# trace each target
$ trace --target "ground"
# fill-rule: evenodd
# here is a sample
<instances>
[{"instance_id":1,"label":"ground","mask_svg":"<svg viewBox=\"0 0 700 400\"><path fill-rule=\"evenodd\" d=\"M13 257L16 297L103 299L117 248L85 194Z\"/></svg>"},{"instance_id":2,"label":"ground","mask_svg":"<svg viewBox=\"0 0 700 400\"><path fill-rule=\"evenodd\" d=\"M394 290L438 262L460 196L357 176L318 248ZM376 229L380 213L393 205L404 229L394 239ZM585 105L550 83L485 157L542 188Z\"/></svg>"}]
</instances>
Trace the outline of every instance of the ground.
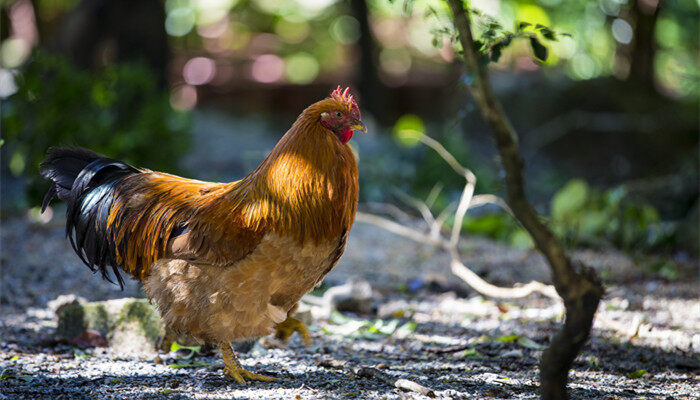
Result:
<instances>
[{"instance_id":1,"label":"ground","mask_svg":"<svg viewBox=\"0 0 700 400\"><path fill-rule=\"evenodd\" d=\"M77 348L54 339L56 320L50 302L60 295L73 294L92 300L144 295L137 282L129 282L124 292L92 275L73 253L64 235L60 216L45 225L20 215L2 222L2 305L0 333L0 399L112 398L161 399L295 398L300 399L350 398L395 399L426 397L418 393L401 391L384 380L358 373L358 367L374 367L387 375L410 380L432 389L438 398L469 399L500 398L537 399L537 364L542 348L562 321L562 306L555 301L534 295L519 301L496 302L480 297L450 274L446 257L428 246L417 245L372 226L359 223L354 227L345 257L327 279L328 287L361 277L372 283L370 308L331 314L312 320L313 345L306 347L296 335L288 345L267 337L239 352L245 367L281 378L275 383L255 382L243 388L222 376L223 365L217 351L205 349L190 360L178 360L177 354L127 353L112 347ZM578 251L575 256L594 266L603 276L614 276L598 312L592 338L576 361L570 380L573 399L688 399L700 397L698 354L700 347L700 304L697 281L671 282L644 279L637 275L633 261L616 252L604 252ZM464 242L465 263L493 282L504 284L547 278L545 265L535 252L516 250L486 240L466 238ZM167 364L186 365L195 361L201 365L187 368L171 368Z\"/></svg>"},{"instance_id":2,"label":"ground","mask_svg":"<svg viewBox=\"0 0 700 400\"><path fill-rule=\"evenodd\" d=\"M356 372L359 367L373 367L389 376L404 378L432 389L437 397L459 399L537 399L538 362L542 348L562 322L563 310L560 303L535 295L522 300L498 302L483 298L450 273L448 256L429 246L417 244L370 225L355 223L345 255L324 282L328 288L359 279L371 283L369 303L344 305L342 314L321 312L310 322L314 343L306 348L296 334L288 345L267 337L238 348L243 364L253 370L282 378L277 383L253 383L243 388L224 378L219 352L205 349L190 360L178 360L177 354L131 353L120 347L80 348L55 340L56 321L53 300L63 295L76 295L91 301L144 296L136 281L128 281L124 291L93 274L77 259L64 235L63 209L59 205L52 220L43 224L23 214L3 218L0 235L0 399L172 399L287 398L310 399L382 399L425 398L417 393L400 391L382 379ZM591 339L577 359L570 377L573 399L699 399L700 303L696 260L680 257L694 278L668 281L649 278L639 261L617 251L575 250L573 257L595 268L606 281L608 291L598 311ZM284 127L272 127L264 120L232 118L224 114L208 111L195 114L194 147L183 165L198 178L221 181L235 179L255 167L274 144ZM548 268L536 251L510 248L485 239L465 237L461 247L464 263L490 282L505 286L537 280L548 282ZM371 133L357 138L365 159L375 143ZM190 368L170 368L168 364L185 365L196 362L203 365Z\"/></svg>"}]
</instances>

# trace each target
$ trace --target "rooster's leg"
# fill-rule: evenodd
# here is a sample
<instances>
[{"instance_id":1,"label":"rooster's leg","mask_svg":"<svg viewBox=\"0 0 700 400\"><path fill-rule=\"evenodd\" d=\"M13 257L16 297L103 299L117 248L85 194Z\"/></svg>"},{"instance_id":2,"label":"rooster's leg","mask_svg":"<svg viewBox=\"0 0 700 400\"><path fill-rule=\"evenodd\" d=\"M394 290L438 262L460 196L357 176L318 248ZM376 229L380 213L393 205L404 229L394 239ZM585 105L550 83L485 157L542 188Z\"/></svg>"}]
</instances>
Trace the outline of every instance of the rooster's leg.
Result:
<instances>
[{"instance_id":1,"label":"rooster's leg","mask_svg":"<svg viewBox=\"0 0 700 400\"><path fill-rule=\"evenodd\" d=\"M299 333L303 339L306 345L311 345L311 337L308 329L304 323L292 317L287 317L286 321L277 324L275 337L282 340L282 341L287 342L291 336L295 331Z\"/></svg>"},{"instance_id":2,"label":"rooster's leg","mask_svg":"<svg viewBox=\"0 0 700 400\"><path fill-rule=\"evenodd\" d=\"M225 365L224 370L225 375L240 384L246 384L246 381L276 381L277 378L262 375L253 373L245 369L239 362L230 344L231 343L221 343L219 346L222 353L222 357Z\"/></svg>"}]
</instances>

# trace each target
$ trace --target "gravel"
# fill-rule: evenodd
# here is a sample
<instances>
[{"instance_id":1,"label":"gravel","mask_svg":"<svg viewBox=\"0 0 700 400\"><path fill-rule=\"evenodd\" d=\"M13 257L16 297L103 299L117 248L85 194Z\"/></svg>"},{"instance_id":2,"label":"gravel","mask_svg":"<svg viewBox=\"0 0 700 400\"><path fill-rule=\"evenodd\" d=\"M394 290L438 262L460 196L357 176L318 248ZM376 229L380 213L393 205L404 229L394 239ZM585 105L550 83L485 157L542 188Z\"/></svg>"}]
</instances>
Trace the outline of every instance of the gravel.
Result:
<instances>
[{"instance_id":1,"label":"gravel","mask_svg":"<svg viewBox=\"0 0 700 400\"><path fill-rule=\"evenodd\" d=\"M55 339L56 318L51 301L61 295L75 295L91 301L144 295L137 282L129 281L124 292L95 276L79 262L64 237L60 217L43 225L21 215L2 222L2 303L0 333L0 398L35 399L85 398L175 399L284 398L309 399L342 398L401 399L426 397L412 392L403 392L384 381L356 375L352 368L375 367L395 378L404 378L433 389L438 398L467 399L501 398L536 399L539 350L562 322L562 306L538 295L519 301L495 302L481 298L450 274L444 255L368 225L356 224L344 259L326 280L334 285L362 277L372 284L372 311L362 315L345 312L344 316L373 324L378 312L385 321L415 322L417 328L411 334L352 338L337 334L343 325L332 317L316 319L311 327L314 343L306 348L296 335L288 345L269 338L261 338L241 360L249 369L282 378L274 383L255 382L242 387L222 377L222 363L216 351L207 348L191 360L204 364L200 367L173 369L163 363L178 363L175 354L129 353L117 347L78 349ZM700 305L697 282L645 281L635 275L634 263L619 253L580 252L599 270L625 276L626 286L610 285L594 326L593 337L575 363L570 386L574 398L692 399L700 396L698 381L700 340ZM515 250L481 239L465 240L467 264L502 283L524 282L534 279L546 280L541 259L534 252ZM464 350L438 353L458 345ZM335 361L346 364L346 368L333 368Z\"/></svg>"}]
</instances>

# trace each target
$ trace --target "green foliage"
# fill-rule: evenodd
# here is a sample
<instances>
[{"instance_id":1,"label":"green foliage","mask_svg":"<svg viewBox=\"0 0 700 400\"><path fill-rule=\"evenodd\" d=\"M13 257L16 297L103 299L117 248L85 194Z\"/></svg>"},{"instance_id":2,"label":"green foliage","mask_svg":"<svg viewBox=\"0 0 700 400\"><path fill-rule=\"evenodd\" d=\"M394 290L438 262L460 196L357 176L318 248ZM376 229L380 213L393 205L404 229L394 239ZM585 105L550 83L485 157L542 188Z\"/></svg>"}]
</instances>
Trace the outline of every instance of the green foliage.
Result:
<instances>
[{"instance_id":1,"label":"green foliage","mask_svg":"<svg viewBox=\"0 0 700 400\"><path fill-rule=\"evenodd\" d=\"M474 49L480 54L480 61L483 66L491 62L498 62L504 50L513 43L514 39L528 39L534 56L537 61L542 62L547 61L549 50L541 41L557 41L559 36L571 37L569 33L558 33L543 24L533 24L529 22L518 22L513 30L506 30L499 21L493 17L482 13L475 8L469 9L475 31ZM445 25L431 31L433 35L433 45L437 47L441 46L443 42L442 37L449 37L452 43L456 42L457 35L455 31ZM439 13L433 8L429 7L425 15L439 20Z\"/></svg>"},{"instance_id":2,"label":"green foliage","mask_svg":"<svg viewBox=\"0 0 700 400\"><path fill-rule=\"evenodd\" d=\"M347 317L340 313L334 311L331 315L330 322L333 324L322 328L323 332L329 335L335 335L352 338L359 338L372 340L387 336L391 336L399 339L403 339L413 333L418 325L412 321L401 324L398 319L387 320L377 319L372 321Z\"/></svg>"},{"instance_id":3,"label":"green foliage","mask_svg":"<svg viewBox=\"0 0 700 400\"><path fill-rule=\"evenodd\" d=\"M551 202L551 226L554 231L572 245L596 245L607 242L627 250L636 249L649 250L667 243L674 234L673 226L662 224L657 210L650 205L627 200L625 188L619 187L600 192L591 188L584 181L575 179L568 183L556 193Z\"/></svg>"},{"instance_id":4,"label":"green foliage","mask_svg":"<svg viewBox=\"0 0 700 400\"><path fill-rule=\"evenodd\" d=\"M2 123L6 142L2 149L9 162L10 171L17 176L24 176L30 183L30 201L37 202L47 185L38 177L38 167L49 146L81 146L139 166L176 172L178 159L189 146L189 115L172 110L167 94L159 91L155 79L146 67L139 65L120 65L109 67L97 74L77 69L63 58L37 53L17 77L18 91L3 102Z\"/></svg>"},{"instance_id":5,"label":"green foliage","mask_svg":"<svg viewBox=\"0 0 700 400\"><path fill-rule=\"evenodd\" d=\"M637 379L642 377L643 376L648 372L643 369L639 369L628 374L628 377L633 379Z\"/></svg>"},{"instance_id":6,"label":"green foliage","mask_svg":"<svg viewBox=\"0 0 700 400\"><path fill-rule=\"evenodd\" d=\"M618 187L603 191L593 189L584 180L574 179L565 184L553 197L550 206L550 215L547 220L551 229L571 247L582 246L600 247L606 245L611 245L626 250L637 250L648 251L662 248L665 244L672 243L675 233L675 225L661 221L658 211L650 205L627 199L625 188ZM487 213L479 215L466 215L462 227L467 232L484 236L504 242L519 248L532 248L533 243L528 233L514 221L512 217L505 213ZM672 280L677 274L674 269L663 263L651 269L661 275Z\"/></svg>"}]
</instances>

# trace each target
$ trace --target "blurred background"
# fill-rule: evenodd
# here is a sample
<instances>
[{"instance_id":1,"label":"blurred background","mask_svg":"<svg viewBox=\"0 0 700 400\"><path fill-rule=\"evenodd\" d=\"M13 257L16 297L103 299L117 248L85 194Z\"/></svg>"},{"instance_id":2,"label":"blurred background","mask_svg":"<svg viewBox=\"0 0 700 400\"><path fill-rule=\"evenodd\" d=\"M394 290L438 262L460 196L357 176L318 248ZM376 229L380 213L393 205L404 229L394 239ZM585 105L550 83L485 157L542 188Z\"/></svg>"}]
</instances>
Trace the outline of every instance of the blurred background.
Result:
<instances>
[{"instance_id":1,"label":"blurred background","mask_svg":"<svg viewBox=\"0 0 700 400\"><path fill-rule=\"evenodd\" d=\"M430 199L437 214L459 198L464 182L433 151L407 139L406 131L432 135L478 177L477 192L503 195L502 175L491 137L465 87L465 72L450 40L439 32L451 24L444 2L372 0L13 0L1 2L0 95L2 102L2 216L48 221L37 208L48 185L38 177L38 165L50 145L79 145L142 166L209 180L234 180L253 170L306 106L328 95L338 84L352 87L371 132L352 141L360 157L361 209L372 211L386 202L418 218L404 200L407 195ZM491 67L493 84L520 136L529 189L536 206L569 247L622 251L633 257L641 275L673 280L696 275L698 248L698 110L700 70L698 66L698 3L694 0L478 0L470 5L509 30L523 20L570 34L545 43L550 53L546 63L534 61L528 41L514 42ZM524 231L500 208L487 206L471 210L464 223L465 233L519 248L532 247Z\"/></svg>"}]
</instances>

